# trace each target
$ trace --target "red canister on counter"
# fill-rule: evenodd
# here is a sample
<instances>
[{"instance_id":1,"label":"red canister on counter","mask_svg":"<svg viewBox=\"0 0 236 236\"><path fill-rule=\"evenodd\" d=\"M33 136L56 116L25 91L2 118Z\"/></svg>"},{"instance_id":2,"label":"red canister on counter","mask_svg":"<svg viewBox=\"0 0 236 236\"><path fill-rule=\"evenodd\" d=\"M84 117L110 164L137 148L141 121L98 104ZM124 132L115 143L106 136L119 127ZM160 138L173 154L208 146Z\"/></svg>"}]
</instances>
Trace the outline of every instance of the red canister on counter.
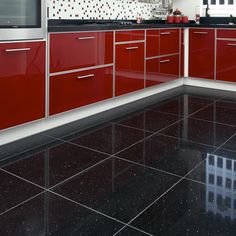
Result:
<instances>
[{"instance_id":1,"label":"red canister on counter","mask_svg":"<svg viewBox=\"0 0 236 236\"><path fill-rule=\"evenodd\" d=\"M168 15L167 18L167 23L174 23L174 16L172 15Z\"/></svg>"},{"instance_id":2,"label":"red canister on counter","mask_svg":"<svg viewBox=\"0 0 236 236\"><path fill-rule=\"evenodd\" d=\"M181 23L181 16L179 15L175 15L174 18L174 22L178 24L179 23Z\"/></svg>"},{"instance_id":3,"label":"red canister on counter","mask_svg":"<svg viewBox=\"0 0 236 236\"><path fill-rule=\"evenodd\" d=\"M186 23L185 24L189 23L188 16L182 16L182 23Z\"/></svg>"}]
</instances>

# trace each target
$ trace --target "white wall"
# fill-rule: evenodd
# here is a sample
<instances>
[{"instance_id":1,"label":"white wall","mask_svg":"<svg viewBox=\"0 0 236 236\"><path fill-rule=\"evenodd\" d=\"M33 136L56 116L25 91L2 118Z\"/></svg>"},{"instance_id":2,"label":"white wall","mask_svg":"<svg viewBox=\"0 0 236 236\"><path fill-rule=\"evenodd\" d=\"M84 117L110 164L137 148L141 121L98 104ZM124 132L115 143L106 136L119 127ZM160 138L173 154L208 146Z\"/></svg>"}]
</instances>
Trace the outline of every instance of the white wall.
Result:
<instances>
[{"instance_id":1,"label":"white wall","mask_svg":"<svg viewBox=\"0 0 236 236\"><path fill-rule=\"evenodd\" d=\"M202 2L202 0L173 0L173 10L176 10L174 9L179 8L183 13L185 15L189 16L190 21L195 19L195 12L196 6L200 6Z\"/></svg>"}]
</instances>

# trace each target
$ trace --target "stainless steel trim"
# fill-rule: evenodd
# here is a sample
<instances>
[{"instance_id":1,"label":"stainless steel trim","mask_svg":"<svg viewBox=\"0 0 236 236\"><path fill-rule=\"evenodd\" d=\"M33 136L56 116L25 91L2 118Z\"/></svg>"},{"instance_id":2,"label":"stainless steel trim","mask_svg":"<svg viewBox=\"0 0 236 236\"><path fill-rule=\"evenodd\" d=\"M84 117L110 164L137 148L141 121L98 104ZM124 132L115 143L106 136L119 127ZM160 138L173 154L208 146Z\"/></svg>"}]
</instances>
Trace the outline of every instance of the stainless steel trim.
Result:
<instances>
[{"instance_id":1,"label":"stainless steel trim","mask_svg":"<svg viewBox=\"0 0 236 236\"><path fill-rule=\"evenodd\" d=\"M157 56L149 57L145 58L145 60L149 60L161 58L171 56L176 56L180 54L178 53L175 53L171 54L166 54Z\"/></svg>"},{"instance_id":2,"label":"stainless steel trim","mask_svg":"<svg viewBox=\"0 0 236 236\"><path fill-rule=\"evenodd\" d=\"M195 34L200 34L205 35L209 33L210 32L200 31L202 32L198 31L192 32Z\"/></svg>"},{"instance_id":3,"label":"stainless steel trim","mask_svg":"<svg viewBox=\"0 0 236 236\"><path fill-rule=\"evenodd\" d=\"M95 36L90 36L92 37L82 37L76 38L79 40L86 40L95 39Z\"/></svg>"},{"instance_id":4,"label":"stainless steel trim","mask_svg":"<svg viewBox=\"0 0 236 236\"><path fill-rule=\"evenodd\" d=\"M214 41L215 45L214 46L214 80L216 80L216 76L217 76L216 72L217 62L217 38L216 40L217 36L217 31L215 28L215 36Z\"/></svg>"},{"instance_id":5,"label":"stainless steel trim","mask_svg":"<svg viewBox=\"0 0 236 236\"><path fill-rule=\"evenodd\" d=\"M91 78L95 76L95 74L91 74L87 75L81 76L76 76L77 79L80 79Z\"/></svg>"},{"instance_id":6,"label":"stainless steel trim","mask_svg":"<svg viewBox=\"0 0 236 236\"><path fill-rule=\"evenodd\" d=\"M116 83L116 77L115 79L116 75L116 69L115 64L116 66L116 47L115 43L116 31L113 31L113 98L115 97Z\"/></svg>"},{"instance_id":7,"label":"stainless steel trim","mask_svg":"<svg viewBox=\"0 0 236 236\"><path fill-rule=\"evenodd\" d=\"M226 44L229 46L236 46L236 44L230 43Z\"/></svg>"},{"instance_id":8,"label":"stainless steel trim","mask_svg":"<svg viewBox=\"0 0 236 236\"><path fill-rule=\"evenodd\" d=\"M172 60L169 59L165 60L159 62L161 63L167 63L171 61Z\"/></svg>"},{"instance_id":9,"label":"stainless steel trim","mask_svg":"<svg viewBox=\"0 0 236 236\"><path fill-rule=\"evenodd\" d=\"M147 52L147 31L146 28L144 32L145 36L144 51L144 88L148 87L146 86L147 82L146 79L147 81L147 68L146 64L147 64L146 60Z\"/></svg>"},{"instance_id":10,"label":"stainless steel trim","mask_svg":"<svg viewBox=\"0 0 236 236\"><path fill-rule=\"evenodd\" d=\"M111 64L107 64L95 66L82 68L78 69L63 71L51 73L48 75L51 76L63 75L65 74L74 73L90 70L103 68L115 66L114 65L112 62Z\"/></svg>"},{"instance_id":11,"label":"stainless steel trim","mask_svg":"<svg viewBox=\"0 0 236 236\"><path fill-rule=\"evenodd\" d=\"M126 50L134 50L140 48L136 46L137 47L127 47Z\"/></svg>"},{"instance_id":12,"label":"stainless steel trim","mask_svg":"<svg viewBox=\"0 0 236 236\"><path fill-rule=\"evenodd\" d=\"M236 41L236 38L216 38L217 40L226 41Z\"/></svg>"},{"instance_id":13,"label":"stainless steel trim","mask_svg":"<svg viewBox=\"0 0 236 236\"><path fill-rule=\"evenodd\" d=\"M145 43L145 40L137 40L135 41L126 41L118 42L114 43L117 45L126 44L141 43Z\"/></svg>"},{"instance_id":14,"label":"stainless steel trim","mask_svg":"<svg viewBox=\"0 0 236 236\"><path fill-rule=\"evenodd\" d=\"M24 40L31 39L46 39L47 31L47 1L45 0L41 0L41 27L39 28L10 28L12 29L4 28L0 28L0 41Z\"/></svg>"},{"instance_id":15,"label":"stainless steel trim","mask_svg":"<svg viewBox=\"0 0 236 236\"><path fill-rule=\"evenodd\" d=\"M13 49L7 49L4 51L9 52L18 52L29 51L32 49L30 48L17 48Z\"/></svg>"}]
</instances>

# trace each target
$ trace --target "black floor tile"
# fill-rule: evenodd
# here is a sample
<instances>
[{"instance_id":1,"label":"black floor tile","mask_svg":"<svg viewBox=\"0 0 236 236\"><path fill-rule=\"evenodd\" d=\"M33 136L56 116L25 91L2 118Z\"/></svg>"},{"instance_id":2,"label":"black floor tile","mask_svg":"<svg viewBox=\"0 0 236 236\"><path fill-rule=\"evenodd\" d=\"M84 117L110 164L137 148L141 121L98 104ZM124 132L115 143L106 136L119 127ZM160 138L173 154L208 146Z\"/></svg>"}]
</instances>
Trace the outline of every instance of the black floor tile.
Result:
<instances>
[{"instance_id":1,"label":"black floor tile","mask_svg":"<svg viewBox=\"0 0 236 236\"><path fill-rule=\"evenodd\" d=\"M212 153L215 149L210 146L202 145L170 137L159 135L155 135L150 137L118 154L117 156L131 161L162 170L183 176L193 169L198 164L207 157L207 153Z\"/></svg>"},{"instance_id":2,"label":"black floor tile","mask_svg":"<svg viewBox=\"0 0 236 236\"><path fill-rule=\"evenodd\" d=\"M222 148L229 149L236 152L236 136L233 137L226 142L222 147Z\"/></svg>"},{"instance_id":3,"label":"black floor tile","mask_svg":"<svg viewBox=\"0 0 236 236\"><path fill-rule=\"evenodd\" d=\"M1 179L0 186L0 214L3 212L8 210L8 209L13 207L38 194L44 190L16 177L4 172L4 171L0 170L0 181Z\"/></svg>"},{"instance_id":4,"label":"black floor tile","mask_svg":"<svg viewBox=\"0 0 236 236\"><path fill-rule=\"evenodd\" d=\"M236 127L233 127L221 124L214 123L206 121L188 118L185 118L185 119L176 124L175 124L168 128L162 131L161 133L179 138L182 138L191 141L203 144L211 145L212 146L217 147L221 145L231 137L236 131Z\"/></svg>"},{"instance_id":5,"label":"black floor tile","mask_svg":"<svg viewBox=\"0 0 236 236\"><path fill-rule=\"evenodd\" d=\"M125 228L115 235L120 236L145 236L150 235L150 234L143 232L137 230L131 227L127 226Z\"/></svg>"},{"instance_id":6,"label":"black floor tile","mask_svg":"<svg viewBox=\"0 0 236 236\"><path fill-rule=\"evenodd\" d=\"M115 121L119 124L144 130L152 132L156 132L176 122L182 118L180 117L175 115L159 112L147 111L143 111L143 112L121 120L117 121Z\"/></svg>"},{"instance_id":7,"label":"black floor tile","mask_svg":"<svg viewBox=\"0 0 236 236\"><path fill-rule=\"evenodd\" d=\"M4 168L2 165L2 168L21 177L37 184L43 187L47 188L51 187L68 178L84 170L109 157L108 155L103 154L81 147L71 144L61 142L60 144L54 147L50 147L38 153L30 154L29 156L25 155L18 158L19 160L13 161L15 162L4 163Z\"/></svg>"},{"instance_id":8,"label":"black floor tile","mask_svg":"<svg viewBox=\"0 0 236 236\"><path fill-rule=\"evenodd\" d=\"M212 192L207 186L189 181L184 180L176 186L167 194L148 209L130 224L154 235L162 235L171 236L175 235L179 236L188 235L207 235L212 236L235 235L236 229L236 215L231 201L233 200L231 194L227 195L224 191L218 191Z\"/></svg>"},{"instance_id":9,"label":"black floor tile","mask_svg":"<svg viewBox=\"0 0 236 236\"><path fill-rule=\"evenodd\" d=\"M106 126L97 130L92 131L89 133L83 135L77 134L71 135L73 136L65 137L64 139L76 144L82 145L90 148L110 154L113 154L137 142L138 141L143 139L151 134L150 132L142 131L135 129L115 124L110 124Z\"/></svg>"},{"instance_id":10,"label":"black floor tile","mask_svg":"<svg viewBox=\"0 0 236 236\"><path fill-rule=\"evenodd\" d=\"M67 182L52 189L56 192L76 201L124 222L128 222L130 220L137 214L180 179L179 178L153 170L151 170L135 164L113 158L86 172L79 175Z\"/></svg>"},{"instance_id":11,"label":"black floor tile","mask_svg":"<svg viewBox=\"0 0 236 236\"><path fill-rule=\"evenodd\" d=\"M234 176L236 172L236 152L234 152L227 150L223 149L219 149L213 154L209 154L204 162L187 176L187 178L195 180L203 183L209 186L214 189L215 187L219 190L230 191L235 191L235 195L236 193L236 181L234 180Z\"/></svg>"},{"instance_id":12,"label":"black floor tile","mask_svg":"<svg viewBox=\"0 0 236 236\"><path fill-rule=\"evenodd\" d=\"M123 227L123 224L98 214L65 199L57 196L51 193L44 193L35 198L0 216L1 224L0 231L0 235L9 236L30 235L34 236L45 235L76 236L83 235L111 235Z\"/></svg>"},{"instance_id":13,"label":"black floor tile","mask_svg":"<svg viewBox=\"0 0 236 236\"><path fill-rule=\"evenodd\" d=\"M210 106L198 112L191 116L191 118L200 119L209 121L213 122L222 123L224 124L236 126L236 106L233 108L229 108L229 106L223 106L223 104L221 103L217 103L215 104Z\"/></svg>"},{"instance_id":14,"label":"black floor tile","mask_svg":"<svg viewBox=\"0 0 236 236\"><path fill-rule=\"evenodd\" d=\"M180 116L186 116L191 114L205 107L206 107L214 101L215 100L210 99L206 99L189 95L181 95L183 96L179 96L174 99L169 100L149 107L149 109L158 112L162 112L171 113Z\"/></svg>"}]
</instances>

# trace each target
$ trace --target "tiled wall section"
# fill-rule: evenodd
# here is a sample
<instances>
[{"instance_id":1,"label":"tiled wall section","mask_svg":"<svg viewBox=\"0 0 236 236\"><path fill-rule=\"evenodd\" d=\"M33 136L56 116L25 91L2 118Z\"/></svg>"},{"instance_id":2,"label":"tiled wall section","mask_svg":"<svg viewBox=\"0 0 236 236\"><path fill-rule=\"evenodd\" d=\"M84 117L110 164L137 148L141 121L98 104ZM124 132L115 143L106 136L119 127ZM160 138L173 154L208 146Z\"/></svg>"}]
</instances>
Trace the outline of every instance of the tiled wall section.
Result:
<instances>
[{"instance_id":1,"label":"tiled wall section","mask_svg":"<svg viewBox=\"0 0 236 236\"><path fill-rule=\"evenodd\" d=\"M49 12L49 18L52 19L131 19L136 19L137 15L141 14L142 18L149 19L153 18L155 13L155 9L159 9L162 8L163 0L158 0L146 1L147 2L153 2L151 3L146 3L145 4L145 0L48 0ZM160 16L165 13L158 13Z\"/></svg>"}]
</instances>

